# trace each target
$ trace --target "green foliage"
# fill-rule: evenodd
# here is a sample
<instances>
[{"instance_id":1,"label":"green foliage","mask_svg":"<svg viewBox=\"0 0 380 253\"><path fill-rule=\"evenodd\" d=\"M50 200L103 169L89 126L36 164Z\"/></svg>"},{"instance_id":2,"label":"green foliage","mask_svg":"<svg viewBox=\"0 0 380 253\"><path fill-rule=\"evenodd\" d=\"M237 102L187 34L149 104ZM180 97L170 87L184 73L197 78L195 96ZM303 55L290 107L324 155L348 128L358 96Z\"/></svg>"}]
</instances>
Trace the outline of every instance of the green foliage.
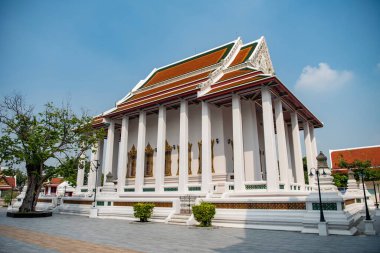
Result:
<instances>
[{"instance_id":1,"label":"green foliage","mask_svg":"<svg viewBox=\"0 0 380 253\"><path fill-rule=\"evenodd\" d=\"M334 184L338 187L347 187L348 176L345 174L340 173L336 173L331 176L333 176L333 180Z\"/></svg>"},{"instance_id":2,"label":"green foliage","mask_svg":"<svg viewBox=\"0 0 380 253\"><path fill-rule=\"evenodd\" d=\"M89 162L81 161L78 159L74 157L62 161L62 163L58 166L56 174L61 177L63 177L65 181L68 181L70 185L74 187L76 186L76 182L78 169L80 163L85 165L81 167L85 170L84 176L85 174L84 181L85 186L87 183L88 178L88 174L90 170L90 164Z\"/></svg>"},{"instance_id":3,"label":"green foliage","mask_svg":"<svg viewBox=\"0 0 380 253\"><path fill-rule=\"evenodd\" d=\"M206 202L202 202L198 205L196 205L192 207L192 211L194 215L195 220L199 222L200 224L200 226L207 227L211 226L212 219L214 218L215 214L215 205Z\"/></svg>"},{"instance_id":4,"label":"green foliage","mask_svg":"<svg viewBox=\"0 0 380 253\"><path fill-rule=\"evenodd\" d=\"M13 191L10 190L6 191L4 195L3 194L3 198L5 203L6 204L10 205L11 204L11 200L13 201L18 195L20 193ZM12 195L13 193L13 197Z\"/></svg>"},{"instance_id":5,"label":"green foliage","mask_svg":"<svg viewBox=\"0 0 380 253\"><path fill-rule=\"evenodd\" d=\"M303 167L305 182L305 184L309 184L309 173L307 167L307 158L305 157L302 158L303 163Z\"/></svg>"},{"instance_id":6,"label":"green foliage","mask_svg":"<svg viewBox=\"0 0 380 253\"><path fill-rule=\"evenodd\" d=\"M0 158L7 165L11 167L15 164L25 164L27 174L29 183L33 189L37 189L48 179L57 175L58 170L54 167L44 165L49 160L50 163L55 161L62 165L67 160L74 158L78 159L83 154L104 137L105 133L104 129L94 129L92 126L92 118L85 113L79 116L72 111L69 105L65 105L61 107L54 106L53 103L47 103L42 111L34 114L32 106L26 106L22 97L18 95L9 97L5 97L0 104L0 130L2 134L0 137ZM25 211L32 211L36 203L38 191L28 191L20 210ZM33 201L24 201L27 199L33 199Z\"/></svg>"},{"instance_id":7,"label":"green foliage","mask_svg":"<svg viewBox=\"0 0 380 253\"><path fill-rule=\"evenodd\" d=\"M147 222L148 220L151 216L153 212L154 206L155 208L154 204L150 203L137 203L133 205L134 213L134 217L139 218L141 222Z\"/></svg>"},{"instance_id":8,"label":"green foliage","mask_svg":"<svg viewBox=\"0 0 380 253\"><path fill-rule=\"evenodd\" d=\"M369 160L363 160L365 161L359 160L355 160L351 163L346 162L343 157L342 155L339 159L339 167L344 168L350 169L354 172L354 176L356 180L358 180L362 177L360 176L363 175L365 181L380 180L380 171L379 169L371 168L371 161Z\"/></svg>"}]
</instances>

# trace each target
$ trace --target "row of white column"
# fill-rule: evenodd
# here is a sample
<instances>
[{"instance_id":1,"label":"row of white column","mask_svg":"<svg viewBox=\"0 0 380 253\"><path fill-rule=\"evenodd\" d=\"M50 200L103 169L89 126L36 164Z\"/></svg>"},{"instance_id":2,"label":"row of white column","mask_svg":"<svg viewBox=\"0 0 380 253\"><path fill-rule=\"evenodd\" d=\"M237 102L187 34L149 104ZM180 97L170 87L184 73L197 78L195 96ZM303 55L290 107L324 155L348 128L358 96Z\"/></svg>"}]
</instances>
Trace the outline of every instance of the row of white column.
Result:
<instances>
[{"instance_id":1,"label":"row of white column","mask_svg":"<svg viewBox=\"0 0 380 253\"><path fill-rule=\"evenodd\" d=\"M272 95L268 87L264 86L261 91L262 97L263 124L267 189L269 191L279 191L280 181L287 190L294 177L294 182L303 185L305 181L304 177L298 117L296 112L291 112L291 132L284 121L283 108L281 98L275 98L274 103L275 116L273 114ZM241 100L240 95L232 94L232 113L234 169L234 185L235 191L245 191L244 137L243 130ZM211 168L212 164L211 157L211 125L209 104L203 100L202 105L202 181L201 186L202 192L209 192L212 181ZM165 146L166 134L166 106L160 105L158 114L157 159L154 166L155 184L155 192L164 193ZM139 116L137 146L135 192L139 193L143 191L144 181L144 162L146 130L146 111L140 111ZM119 152L120 158L117 169L118 191L123 193L126 181L128 149L127 151L129 116L124 116L122 120L120 148ZM309 169L316 166L317 149L313 126L306 121L303 126L307 161ZM256 106L254 102L251 109L252 119L253 157L255 179L261 178L259 167L260 161L258 128L257 123ZM186 150L189 136L188 111L188 104L187 100L181 100L180 109L179 145L182 150ZM112 170L114 161L113 156L115 136L115 123L111 121L108 130L107 143L104 170L105 177ZM183 193L187 192L188 176L188 152L180 152L179 163L179 173L178 192ZM92 160L101 160L102 142L99 142L98 146L92 153ZM90 173L88 185L95 186L95 173ZM275 133L275 125L277 132L277 141Z\"/></svg>"}]
</instances>

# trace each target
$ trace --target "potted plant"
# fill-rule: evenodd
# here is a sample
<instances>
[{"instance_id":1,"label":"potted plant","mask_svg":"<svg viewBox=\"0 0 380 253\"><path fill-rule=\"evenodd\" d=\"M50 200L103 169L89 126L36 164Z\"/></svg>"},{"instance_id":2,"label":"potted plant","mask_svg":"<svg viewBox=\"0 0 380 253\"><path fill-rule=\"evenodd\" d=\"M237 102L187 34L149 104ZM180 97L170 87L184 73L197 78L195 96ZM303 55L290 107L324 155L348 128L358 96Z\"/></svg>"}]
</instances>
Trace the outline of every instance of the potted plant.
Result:
<instances>
[{"instance_id":1,"label":"potted plant","mask_svg":"<svg viewBox=\"0 0 380 253\"><path fill-rule=\"evenodd\" d=\"M154 206L155 208L154 204L150 203L137 203L133 205L134 213L134 217L141 219L140 220L140 222L147 222L148 220L151 216L153 212Z\"/></svg>"},{"instance_id":2,"label":"potted plant","mask_svg":"<svg viewBox=\"0 0 380 253\"><path fill-rule=\"evenodd\" d=\"M195 220L199 222L201 227L209 227L212 225L211 222L215 215L215 205L212 204L207 202L202 202L198 205L196 205L192 207L192 211L194 215Z\"/></svg>"}]
</instances>

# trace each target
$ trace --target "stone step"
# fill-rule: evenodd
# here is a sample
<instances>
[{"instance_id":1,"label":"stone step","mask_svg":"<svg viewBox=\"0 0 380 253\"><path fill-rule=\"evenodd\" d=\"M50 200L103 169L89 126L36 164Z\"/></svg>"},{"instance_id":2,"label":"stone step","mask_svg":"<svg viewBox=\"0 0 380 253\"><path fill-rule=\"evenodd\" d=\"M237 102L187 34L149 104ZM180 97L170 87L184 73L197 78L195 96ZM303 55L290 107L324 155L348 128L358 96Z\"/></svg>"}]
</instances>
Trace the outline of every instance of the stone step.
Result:
<instances>
[{"instance_id":1,"label":"stone step","mask_svg":"<svg viewBox=\"0 0 380 253\"><path fill-rule=\"evenodd\" d=\"M186 215L176 214L177 215L173 215L172 218L173 219L179 219L188 220L190 217L190 215Z\"/></svg>"}]
</instances>

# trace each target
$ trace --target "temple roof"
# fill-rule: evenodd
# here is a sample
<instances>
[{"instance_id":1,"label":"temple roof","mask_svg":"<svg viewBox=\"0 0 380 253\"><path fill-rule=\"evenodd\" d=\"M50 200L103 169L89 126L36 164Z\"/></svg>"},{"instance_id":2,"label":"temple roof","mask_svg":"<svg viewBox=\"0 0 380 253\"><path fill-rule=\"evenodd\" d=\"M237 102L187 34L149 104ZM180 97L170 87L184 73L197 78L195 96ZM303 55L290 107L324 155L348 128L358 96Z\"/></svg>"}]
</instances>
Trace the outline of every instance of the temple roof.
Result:
<instances>
[{"instance_id":1,"label":"temple roof","mask_svg":"<svg viewBox=\"0 0 380 253\"><path fill-rule=\"evenodd\" d=\"M313 118L315 127L321 127L322 123L305 107L286 88L274 75L274 69L269 54L264 37L259 38L261 39L244 44L240 38L234 41L157 69L154 69L145 79L140 81L124 98L117 102L115 107L94 118L93 125L96 127L100 126L106 122L106 118L119 118L123 114L163 103L180 98L191 97L201 100L227 92L232 92L237 89L243 89L246 87L252 87L256 85L263 85L267 81L276 82L280 84L280 92L290 93L293 100L296 104L294 107L301 107L305 108L306 114L305 119Z\"/></svg>"},{"instance_id":2,"label":"temple roof","mask_svg":"<svg viewBox=\"0 0 380 253\"><path fill-rule=\"evenodd\" d=\"M9 177L1 175L0 176L0 190L8 190L12 188L13 186L13 189L16 185L15 178L13 177Z\"/></svg>"},{"instance_id":3,"label":"temple roof","mask_svg":"<svg viewBox=\"0 0 380 253\"><path fill-rule=\"evenodd\" d=\"M216 48L188 58L172 64L162 67L158 69L154 69L152 72L144 82L142 86L144 88L185 74L201 69L214 65L222 61L228 54L231 50L234 45L234 41L225 45Z\"/></svg>"},{"instance_id":4,"label":"temple roof","mask_svg":"<svg viewBox=\"0 0 380 253\"><path fill-rule=\"evenodd\" d=\"M343 149L335 150L330 150L330 154L331 164L332 169L340 169L339 163L340 159L344 159L346 162L351 163L355 161L356 160L364 161L368 160L371 161L371 166L374 167L380 167L380 145L375 146L361 147Z\"/></svg>"}]
</instances>

